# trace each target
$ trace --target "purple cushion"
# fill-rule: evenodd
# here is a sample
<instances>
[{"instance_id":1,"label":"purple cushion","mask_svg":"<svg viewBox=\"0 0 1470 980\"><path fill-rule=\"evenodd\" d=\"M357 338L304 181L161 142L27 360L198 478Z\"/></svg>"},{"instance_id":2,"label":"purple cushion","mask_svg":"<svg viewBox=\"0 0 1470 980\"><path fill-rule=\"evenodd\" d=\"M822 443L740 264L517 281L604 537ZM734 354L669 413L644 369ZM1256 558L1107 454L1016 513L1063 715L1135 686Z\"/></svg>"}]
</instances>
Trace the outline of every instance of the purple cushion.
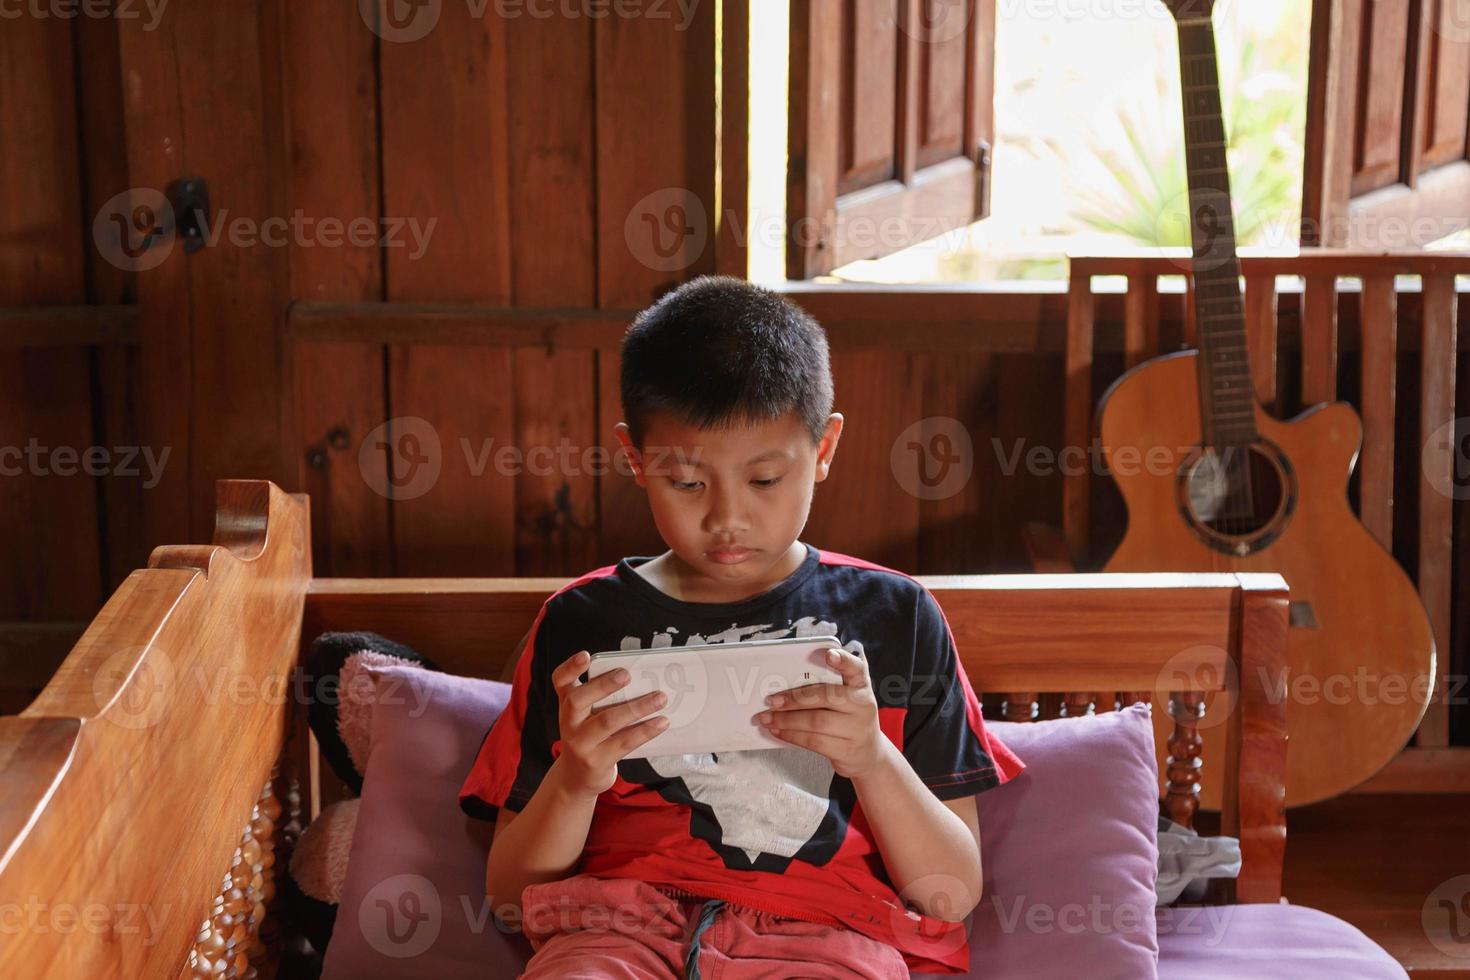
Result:
<instances>
[{"instance_id":1,"label":"purple cushion","mask_svg":"<svg viewBox=\"0 0 1470 980\"><path fill-rule=\"evenodd\" d=\"M1246 905L1158 909L1159 980L1237 980L1244 977L1291 980L1408 980L1407 971L1384 950L1353 925L1318 909L1286 904L1250 904Z\"/></svg>"},{"instance_id":2,"label":"purple cushion","mask_svg":"<svg viewBox=\"0 0 1470 980\"><path fill-rule=\"evenodd\" d=\"M492 827L462 814L456 798L464 773L490 725L509 700L510 685L406 667L374 668L378 686L372 743L342 897L324 961L323 978L476 976L488 980L517 977L532 950L518 933L503 934L487 904L484 881Z\"/></svg>"},{"instance_id":3,"label":"purple cushion","mask_svg":"<svg viewBox=\"0 0 1470 980\"><path fill-rule=\"evenodd\" d=\"M1156 933L1153 887L1156 872L1157 782L1149 709L1142 704L1097 716L1023 725L992 723L991 730L1028 762L1028 768L1008 784L978 796L986 894L970 923L973 977L995 978L1053 976L1234 978L1317 980L1300 962L1328 950L1333 977L1402 978L1391 958L1354 928L1315 909L1248 905L1229 912L1225 931L1183 929L1171 918L1184 910L1158 910L1169 934ZM381 685L358 822L334 933L324 962L324 978L517 977L531 952L521 935L502 933L485 901L484 871L490 828L461 814L456 798L465 769L509 695L509 685L410 668L389 667L374 671ZM1270 917L1295 912L1297 923Z\"/></svg>"},{"instance_id":4,"label":"purple cushion","mask_svg":"<svg viewBox=\"0 0 1470 980\"><path fill-rule=\"evenodd\" d=\"M1008 783L977 796L985 892L970 922L971 976L991 979L1054 976L1118 977L1139 980L1156 976L1155 882L1157 873L1158 776L1150 708L1140 702L1116 712L1023 724L992 722L991 731L1029 765Z\"/></svg>"}]
</instances>

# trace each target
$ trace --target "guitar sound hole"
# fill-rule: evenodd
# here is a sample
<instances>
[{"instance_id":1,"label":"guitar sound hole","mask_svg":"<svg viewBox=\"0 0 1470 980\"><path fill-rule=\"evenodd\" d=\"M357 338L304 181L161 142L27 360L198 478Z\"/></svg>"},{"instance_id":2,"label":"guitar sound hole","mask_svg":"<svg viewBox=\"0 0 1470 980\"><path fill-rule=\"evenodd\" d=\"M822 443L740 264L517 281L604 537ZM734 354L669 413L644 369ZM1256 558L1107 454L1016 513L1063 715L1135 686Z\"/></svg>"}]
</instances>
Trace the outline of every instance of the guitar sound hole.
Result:
<instances>
[{"instance_id":1,"label":"guitar sound hole","mask_svg":"<svg viewBox=\"0 0 1470 980\"><path fill-rule=\"evenodd\" d=\"M1185 463L1180 472L1179 502L1186 519L1206 544L1230 555L1244 555L1265 547L1281 533L1295 503L1294 475L1289 462L1274 444L1264 440L1248 447L1200 447Z\"/></svg>"}]
</instances>

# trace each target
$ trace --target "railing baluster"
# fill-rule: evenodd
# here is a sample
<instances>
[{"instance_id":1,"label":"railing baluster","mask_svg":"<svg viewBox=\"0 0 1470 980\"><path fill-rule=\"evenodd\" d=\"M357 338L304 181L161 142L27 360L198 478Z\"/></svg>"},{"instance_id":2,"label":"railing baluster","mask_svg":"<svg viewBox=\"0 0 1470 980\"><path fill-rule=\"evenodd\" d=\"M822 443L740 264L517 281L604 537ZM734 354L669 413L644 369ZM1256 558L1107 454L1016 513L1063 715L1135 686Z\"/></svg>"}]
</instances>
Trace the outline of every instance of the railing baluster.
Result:
<instances>
[{"instance_id":1,"label":"railing baluster","mask_svg":"<svg viewBox=\"0 0 1470 980\"><path fill-rule=\"evenodd\" d=\"M1198 725L1203 716L1205 708L1203 692L1171 692L1168 710L1175 723L1168 741L1166 807L1170 820L1190 828L1200 803L1200 782L1202 739L1198 731Z\"/></svg>"},{"instance_id":2,"label":"railing baluster","mask_svg":"<svg viewBox=\"0 0 1470 980\"><path fill-rule=\"evenodd\" d=\"M1069 287L1069 295L1065 360L1064 411L1064 446L1081 446L1091 464L1092 397L1091 378L1093 364L1095 309L1090 274L1073 275ZM1089 464L1065 472L1063 479L1063 533L1074 559L1087 553L1089 509Z\"/></svg>"},{"instance_id":3,"label":"railing baluster","mask_svg":"<svg viewBox=\"0 0 1470 980\"><path fill-rule=\"evenodd\" d=\"M1363 439L1360 492L1360 519L1384 548L1391 550L1394 458L1394 420L1396 408L1397 318L1396 297L1392 273L1364 274L1360 314Z\"/></svg>"},{"instance_id":4,"label":"railing baluster","mask_svg":"<svg viewBox=\"0 0 1470 980\"><path fill-rule=\"evenodd\" d=\"M1277 400L1277 337L1276 290L1274 274L1251 274L1246 276L1245 316L1250 367L1258 401L1269 411L1275 408Z\"/></svg>"},{"instance_id":5,"label":"railing baluster","mask_svg":"<svg viewBox=\"0 0 1470 980\"><path fill-rule=\"evenodd\" d=\"M1002 709L1003 720L1010 722L1029 723L1036 719L1038 711L1037 692L1010 692L1005 694Z\"/></svg>"},{"instance_id":6,"label":"railing baluster","mask_svg":"<svg viewBox=\"0 0 1470 980\"><path fill-rule=\"evenodd\" d=\"M1336 396L1336 377L1338 361L1338 329L1336 305L1337 299L1335 275L1309 275L1306 280L1301 321L1302 377L1302 401L1304 406L1333 401Z\"/></svg>"},{"instance_id":7,"label":"railing baluster","mask_svg":"<svg viewBox=\"0 0 1470 980\"><path fill-rule=\"evenodd\" d=\"M1181 341L1184 346L1191 347L1196 347L1198 309L1196 285L1193 274L1186 274L1185 279L1184 307L1181 330Z\"/></svg>"},{"instance_id":8,"label":"railing baluster","mask_svg":"<svg viewBox=\"0 0 1470 980\"><path fill-rule=\"evenodd\" d=\"M1452 606L1451 581L1453 498L1448 491L1452 485L1454 456L1453 428L1445 432L1443 427L1455 419L1455 391L1457 304L1453 275L1437 274L1423 276L1423 304L1421 346L1421 459L1419 498L1419 555L1418 588L1429 618L1442 665L1448 660ZM1446 669L1437 671L1434 694L1418 729L1417 744L1420 748L1448 746L1449 731L1448 709L1444 699L1447 688Z\"/></svg>"},{"instance_id":9,"label":"railing baluster","mask_svg":"<svg viewBox=\"0 0 1470 980\"><path fill-rule=\"evenodd\" d=\"M1079 717L1092 713L1096 696L1094 692L1070 692L1063 695L1064 717Z\"/></svg>"},{"instance_id":10,"label":"railing baluster","mask_svg":"<svg viewBox=\"0 0 1470 980\"><path fill-rule=\"evenodd\" d=\"M1125 366L1130 369L1142 361L1159 355L1158 293L1156 276L1149 274L1129 275L1125 303L1124 343L1125 355Z\"/></svg>"}]
</instances>

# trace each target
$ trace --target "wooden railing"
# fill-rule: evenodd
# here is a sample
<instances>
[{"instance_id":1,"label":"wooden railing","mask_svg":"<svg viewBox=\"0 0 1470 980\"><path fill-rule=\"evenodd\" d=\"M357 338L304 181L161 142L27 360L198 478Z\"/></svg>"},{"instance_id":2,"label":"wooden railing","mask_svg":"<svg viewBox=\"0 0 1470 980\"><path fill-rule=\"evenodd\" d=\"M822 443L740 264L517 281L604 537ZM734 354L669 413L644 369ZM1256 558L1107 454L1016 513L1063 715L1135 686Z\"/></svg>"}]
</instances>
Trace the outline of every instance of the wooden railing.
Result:
<instances>
[{"instance_id":1,"label":"wooden railing","mask_svg":"<svg viewBox=\"0 0 1470 980\"><path fill-rule=\"evenodd\" d=\"M1414 752L1435 754L1435 763L1410 758L1374 780L1377 789L1470 789L1470 750L1449 751L1448 679L1451 647L1454 496L1454 442L1457 322L1456 275L1470 275L1470 254L1419 252L1374 253L1312 248L1290 256L1241 254L1244 312L1252 378L1259 403L1274 415L1291 414L1282 394L1296 382L1301 407L1338 399L1340 333L1338 319L1339 292L1349 289L1342 279L1360 280L1358 345L1361 367L1359 410L1364 430L1358 468L1360 520L1386 549L1393 551L1398 355L1401 349L1417 349L1418 449L1399 447L1398 465L1417 467L1416 581L1441 654L1434 698L1417 732ZM1126 277L1122 330L1126 368L1168 350L1160 335L1160 276L1184 276L1184 315L1177 340L1181 346L1194 346L1194 305L1187 250L1144 255L1076 256L1071 258L1066 339L1065 445L1090 446L1097 393L1092 384L1095 339L1099 328L1094 277ZM1089 526L1089 467L1079 467L1064 477L1063 532L1072 559L1085 566ZM1278 277L1298 277L1305 283L1299 315L1299 379L1285 378L1277 365L1283 326L1277 315Z\"/></svg>"}]
</instances>

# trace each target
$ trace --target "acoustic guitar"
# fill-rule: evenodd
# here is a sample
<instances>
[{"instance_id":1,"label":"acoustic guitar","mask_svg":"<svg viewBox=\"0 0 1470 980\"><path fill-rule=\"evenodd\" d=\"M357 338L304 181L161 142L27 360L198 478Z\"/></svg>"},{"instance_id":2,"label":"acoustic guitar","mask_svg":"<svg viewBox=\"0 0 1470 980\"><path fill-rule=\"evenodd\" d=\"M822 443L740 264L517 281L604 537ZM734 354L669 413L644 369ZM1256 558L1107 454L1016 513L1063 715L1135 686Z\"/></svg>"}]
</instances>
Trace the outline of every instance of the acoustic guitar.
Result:
<instances>
[{"instance_id":1,"label":"acoustic guitar","mask_svg":"<svg viewBox=\"0 0 1470 980\"><path fill-rule=\"evenodd\" d=\"M1305 805L1344 792L1373 775L1399 752L1419 724L1433 688L1435 649L1427 614L1405 571L1354 516L1346 488L1360 448L1362 427L1356 412L1343 401L1315 406L1288 422L1275 419L1257 403L1250 375L1210 0L1165 0L1178 29L1190 208L1197 350L1182 350L1140 364L1119 378L1099 400L1100 441L1129 513L1126 534L1103 571L1275 571L1284 577L1291 591L1287 677L1265 679L1267 690L1285 698L1289 734L1286 805ZM1204 703L1200 805L1219 808L1224 764L1223 738L1209 738L1208 729L1223 723L1231 704L1212 696ZM1162 767L1173 720L1157 705L1154 713ZM1163 450L1172 460L1160 466Z\"/></svg>"}]
</instances>

